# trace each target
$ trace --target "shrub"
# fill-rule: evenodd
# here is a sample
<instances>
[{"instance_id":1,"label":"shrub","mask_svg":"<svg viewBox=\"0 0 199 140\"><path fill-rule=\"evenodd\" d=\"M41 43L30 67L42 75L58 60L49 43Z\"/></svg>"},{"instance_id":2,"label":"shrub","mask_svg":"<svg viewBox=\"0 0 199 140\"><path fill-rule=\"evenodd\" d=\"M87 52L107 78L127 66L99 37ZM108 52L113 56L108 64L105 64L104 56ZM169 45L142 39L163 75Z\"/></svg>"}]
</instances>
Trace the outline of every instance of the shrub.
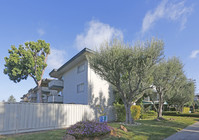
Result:
<instances>
[{"instance_id":1,"label":"shrub","mask_svg":"<svg viewBox=\"0 0 199 140\"><path fill-rule=\"evenodd\" d=\"M180 113L176 111L163 111L164 112L161 114L165 115L172 116L176 116Z\"/></svg>"},{"instance_id":2,"label":"shrub","mask_svg":"<svg viewBox=\"0 0 199 140\"><path fill-rule=\"evenodd\" d=\"M156 112L153 110L146 112L148 116L157 116L157 112Z\"/></svg>"},{"instance_id":3,"label":"shrub","mask_svg":"<svg viewBox=\"0 0 199 140\"><path fill-rule=\"evenodd\" d=\"M183 107L183 113L189 113L190 109L189 107Z\"/></svg>"},{"instance_id":4,"label":"shrub","mask_svg":"<svg viewBox=\"0 0 199 140\"><path fill-rule=\"evenodd\" d=\"M115 106L114 107L116 111L117 121L124 122L126 119L126 113L124 105L122 105L118 103L117 103L113 105Z\"/></svg>"},{"instance_id":5,"label":"shrub","mask_svg":"<svg viewBox=\"0 0 199 140\"><path fill-rule=\"evenodd\" d=\"M145 119L152 116L157 116L157 112L156 112L152 110L150 111L148 111L142 114L141 115L141 119Z\"/></svg>"},{"instance_id":6,"label":"shrub","mask_svg":"<svg viewBox=\"0 0 199 140\"><path fill-rule=\"evenodd\" d=\"M176 108L174 107L170 107L169 110L172 111L176 111Z\"/></svg>"},{"instance_id":7,"label":"shrub","mask_svg":"<svg viewBox=\"0 0 199 140\"><path fill-rule=\"evenodd\" d=\"M81 121L83 122L79 122L66 129L66 134L68 134L74 136L75 138L92 137L104 135L110 132L111 131L111 127L106 124L108 123L101 123L93 121Z\"/></svg>"},{"instance_id":8,"label":"shrub","mask_svg":"<svg viewBox=\"0 0 199 140\"><path fill-rule=\"evenodd\" d=\"M182 113L174 111L165 111L164 110L163 115L172 116L178 116L191 117L199 117L199 113Z\"/></svg>"},{"instance_id":9,"label":"shrub","mask_svg":"<svg viewBox=\"0 0 199 140\"><path fill-rule=\"evenodd\" d=\"M141 117L139 118L144 119L148 118L148 114L146 113L141 114Z\"/></svg>"},{"instance_id":10,"label":"shrub","mask_svg":"<svg viewBox=\"0 0 199 140\"><path fill-rule=\"evenodd\" d=\"M181 114L181 113L176 116L178 116L191 117L199 117L199 114L197 113L185 113Z\"/></svg>"},{"instance_id":11,"label":"shrub","mask_svg":"<svg viewBox=\"0 0 199 140\"><path fill-rule=\"evenodd\" d=\"M195 109L195 112L199 112L199 109Z\"/></svg>"},{"instance_id":12,"label":"shrub","mask_svg":"<svg viewBox=\"0 0 199 140\"><path fill-rule=\"evenodd\" d=\"M136 120L140 118L141 112L141 107L137 105L132 105L131 108L131 114L133 119Z\"/></svg>"}]
</instances>

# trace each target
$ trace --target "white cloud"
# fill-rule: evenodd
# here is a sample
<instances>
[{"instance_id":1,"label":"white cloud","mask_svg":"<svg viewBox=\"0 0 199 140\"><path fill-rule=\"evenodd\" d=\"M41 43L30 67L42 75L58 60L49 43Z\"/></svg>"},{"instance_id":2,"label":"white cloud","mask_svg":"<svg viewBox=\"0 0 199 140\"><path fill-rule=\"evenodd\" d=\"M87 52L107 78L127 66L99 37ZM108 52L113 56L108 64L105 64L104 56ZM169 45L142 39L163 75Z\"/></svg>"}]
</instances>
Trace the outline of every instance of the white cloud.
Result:
<instances>
[{"instance_id":1,"label":"white cloud","mask_svg":"<svg viewBox=\"0 0 199 140\"><path fill-rule=\"evenodd\" d=\"M37 32L39 35L39 36L43 36L45 33L46 32L42 29L38 29Z\"/></svg>"},{"instance_id":2,"label":"white cloud","mask_svg":"<svg viewBox=\"0 0 199 140\"><path fill-rule=\"evenodd\" d=\"M48 67L48 68L53 69L57 69L58 68L65 63L67 56L66 57L66 52L62 50L54 49L51 48L51 52L49 56L47 61Z\"/></svg>"},{"instance_id":3,"label":"white cloud","mask_svg":"<svg viewBox=\"0 0 199 140\"><path fill-rule=\"evenodd\" d=\"M143 34L147 31L160 19L166 19L172 21L176 21L180 23L180 30L183 30L185 27L185 23L186 25L188 15L190 15L193 10L193 6L188 6L190 7L185 6L185 0L184 0L180 2L176 2L175 4L175 1L162 0L161 2L154 11L151 11L151 10L147 12L143 20L141 32Z\"/></svg>"},{"instance_id":4,"label":"white cloud","mask_svg":"<svg viewBox=\"0 0 199 140\"><path fill-rule=\"evenodd\" d=\"M196 50L192 51L192 52L190 56L190 58L196 58L199 53L199 50Z\"/></svg>"},{"instance_id":5,"label":"white cloud","mask_svg":"<svg viewBox=\"0 0 199 140\"><path fill-rule=\"evenodd\" d=\"M103 23L95 20L91 20L88 24L87 26L88 26L84 32L84 33L79 34L76 36L75 45L76 46L78 50L80 50L86 47L94 50L100 46L100 44L104 42L105 41L109 41L115 37L120 37L118 38L123 39L123 34L121 30L115 28L110 26L111 25L105 24Z\"/></svg>"}]
</instances>

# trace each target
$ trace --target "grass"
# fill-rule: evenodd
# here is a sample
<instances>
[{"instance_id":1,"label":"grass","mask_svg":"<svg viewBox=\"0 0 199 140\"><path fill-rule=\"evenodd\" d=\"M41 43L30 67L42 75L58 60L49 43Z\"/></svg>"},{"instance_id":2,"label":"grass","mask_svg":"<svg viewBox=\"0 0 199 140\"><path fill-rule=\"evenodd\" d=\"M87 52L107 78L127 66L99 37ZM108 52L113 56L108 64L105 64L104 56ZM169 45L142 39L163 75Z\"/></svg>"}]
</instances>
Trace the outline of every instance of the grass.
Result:
<instances>
[{"instance_id":1,"label":"grass","mask_svg":"<svg viewBox=\"0 0 199 140\"><path fill-rule=\"evenodd\" d=\"M122 137L118 138L114 137L109 137L105 139L108 140L123 140L127 139L132 140L162 140L167 137L181 130L187 126L199 121L199 118L187 117L169 116L165 116L163 117L167 120L161 121L157 121L152 117L148 119L135 121L141 123L141 125L137 126L125 126L128 130L128 132L125 132L119 129L117 129L117 133ZM66 130L63 129L59 130L47 131L31 133L27 133L16 135L4 136L0 136L0 140L50 140L61 140L66 132L64 131ZM119 128L121 124L117 123L109 123L109 125L115 128Z\"/></svg>"},{"instance_id":2,"label":"grass","mask_svg":"<svg viewBox=\"0 0 199 140\"><path fill-rule=\"evenodd\" d=\"M144 140L162 140L175 133L181 130L187 126L199 121L199 118L185 117L169 116L165 116L163 117L167 120L162 121L158 121L154 120L154 117L152 118L136 121L142 124L138 126L125 126L128 130L128 132L126 134L125 132L120 130L121 129L117 129L119 135L121 135L121 139ZM110 123L109 125L115 128L119 128L120 126L120 124L116 123ZM111 138L109 139L111 140ZM107 140L109 140L108 138Z\"/></svg>"},{"instance_id":3,"label":"grass","mask_svg":"<svg viewBox=\"0 0 199 140\"><path fill-rule=\"evenodd\" d=\"M62 140L62 139L65 134L66 130L64 129L60 129L58 130L44 131L40 132L26 133L14 135L4 136L0 136L0 140Z\"/></svg>"}]
</instances>

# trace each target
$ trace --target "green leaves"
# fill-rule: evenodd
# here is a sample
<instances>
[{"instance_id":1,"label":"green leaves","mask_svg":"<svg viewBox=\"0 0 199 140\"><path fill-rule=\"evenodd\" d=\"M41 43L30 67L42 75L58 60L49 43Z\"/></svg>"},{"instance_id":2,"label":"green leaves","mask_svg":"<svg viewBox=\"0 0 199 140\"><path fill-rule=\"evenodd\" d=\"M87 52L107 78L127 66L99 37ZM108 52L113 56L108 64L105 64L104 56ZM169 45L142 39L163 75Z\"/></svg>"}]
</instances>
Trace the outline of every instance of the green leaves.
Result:
<instances>
[{"instance_id":1,"label":"green leaves","mask_svg":"<svg viewBox=\"0 0 199 140\"><path fill-rule=\"evenodd\" d=\"M141 94L140 92L152 84L152 79L151 75L153 71L153 66L161 60L163 52L163 47L164 43L161 40L153 39L151 41L141 42L142 43L137 43L133 46L128 45L130 44L125 44L121 41L117 40L113 40L113 42L107 43L102 44L99 50L90 58L90 62L91 68L104 79L106 80L116 87L117 90L123 94L124 98L128 99L128 101L132 101L132 98L136 97L137 94Z\"/></svg>"},{"instance_id":2,"label":"green leaves","mask_svg":"<svg viewBox=\"0 0 199 140\"><path fill-rule=\"evenodd\" d=\"M181 79L177 84L176 82L177 86L175 86L171 91L170 89L170 93L174 96L172 96L169 98L167 98L167 100L168 104L173 105L180 107L182 106L182 107L186 104L187 104L191 105L193 101L194 97L195 88L195 84L193 80L184 78L185 79Z\"/></svg>"},{"instance_id":3,"label":"green leaves","mask_svg":"<svg viewBox=\"0 0 199 140\"><path fill-rule=\"evenodd\" d=\"M157 65L155 67L155 71L153 73L153 78L154 80L153 85L155 85L158 92L164 92L165 95L166 93L168 97L169 95L169 90L174 87L178 80L184 77L183 66L182 62L178 59L178 58L174 57L167 60L168 61L164 60L162 61Z\"/></svg>"},{"instance_id":4,"label":"green leaves","mask_svg":"<svg viewBox=\"0 0 199 140\"><path fill-rule=\"evenodd\" d=\"M38 40L37 42L33 42L33 41L25 43L25 46L21 45L17 48L13 45L12 44L11 49L8 50L9 56L10 57L5 57L5 65L4 74L7 74L11 80L15 82L19 82L24 79L28 79L26 78L30 75L35 81L37 85L38 84L37 82L41 80L43 72L47 65L46 63L47 57L50 52L50 45L44 41L42 40Z\"/></svg>"}]
</instances>

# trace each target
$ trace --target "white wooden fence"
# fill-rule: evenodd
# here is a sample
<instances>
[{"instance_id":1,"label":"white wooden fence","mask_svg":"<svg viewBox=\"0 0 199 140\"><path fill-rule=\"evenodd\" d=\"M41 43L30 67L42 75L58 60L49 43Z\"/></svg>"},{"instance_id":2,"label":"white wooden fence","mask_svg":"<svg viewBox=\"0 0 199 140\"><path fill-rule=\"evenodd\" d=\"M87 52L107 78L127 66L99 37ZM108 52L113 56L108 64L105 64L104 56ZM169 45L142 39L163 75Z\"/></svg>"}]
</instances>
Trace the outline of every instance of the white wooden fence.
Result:
<instances>
[{"instance_id":1,"label":"white wooden fence","mask_svg":"<svg viewBox=\"0 0 199 140\"><path fill-rule=\"evenodd\" d=\"M88 105L63 104L50 104L28 103L0 103L0 135L9 134L13 134L27 132L56 129L61 128L65 128L76 123L77 122L84 120L90 120L97 119L97 115L96 109L93 108ZM113 121L115 118L113 107L109 107L107 111L108 121Z\"/></svg>"}]
</instances>

